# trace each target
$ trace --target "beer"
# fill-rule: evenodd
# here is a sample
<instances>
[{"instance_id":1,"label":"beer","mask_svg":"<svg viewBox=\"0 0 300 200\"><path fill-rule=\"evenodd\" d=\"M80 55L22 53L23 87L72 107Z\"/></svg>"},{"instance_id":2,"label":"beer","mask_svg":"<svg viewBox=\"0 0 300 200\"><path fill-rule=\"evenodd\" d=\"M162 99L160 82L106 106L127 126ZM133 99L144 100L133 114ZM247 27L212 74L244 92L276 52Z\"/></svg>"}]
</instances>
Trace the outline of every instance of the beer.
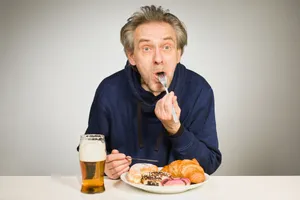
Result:
<instances>
[{"instance_id":1,"label":"beer","mask_svg":"<svg viewBox=\"0 0 300 200\"><path fill-rule=\"evenodd\" d=\"M80 163L82 174L82 185L81 192L86 193L95 193L102 192L105 190L104 185L104 167L105 161L89 162L80 161Z\"/></svg>"},{"instance_id":2,"label":"beer","mask_svg":"<svg viewBox=\"0 0 300 200\"><path fill-rule=\"evenodd\" d=\"M82 181L81 192L90 194L97 193L105 191L104 182L104 168L106 155L104 136L99 134L95 134L91 135L87 135L83 135L81 136L79 152L80 165L82 177Z\"/></svg>"}]
</instances>

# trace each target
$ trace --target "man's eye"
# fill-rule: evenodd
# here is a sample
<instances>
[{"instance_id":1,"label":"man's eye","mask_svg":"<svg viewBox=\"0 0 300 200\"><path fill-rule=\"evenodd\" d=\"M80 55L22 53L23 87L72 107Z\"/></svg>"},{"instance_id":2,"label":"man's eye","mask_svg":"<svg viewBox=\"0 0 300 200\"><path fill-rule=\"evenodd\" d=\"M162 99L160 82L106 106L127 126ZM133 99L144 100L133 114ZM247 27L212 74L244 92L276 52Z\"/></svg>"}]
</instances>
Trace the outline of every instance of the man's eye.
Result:
<instances>
[{"instance_id":1,"label":"man's eye","mask_svg":"<svg viewBox=\"0 0 300 200\"><path fill-rule=\"evenodd\" d=\"M150 51L150 48L148 47L144 47L143 50L146 51Z\"/></svg>"},{"instance_id":2,"label":"man's eye","mask_svg":"<svg viewBox=\"0 0 300 200\"><path fill-rule=\"evenodd\" d=\"M170 50L172 48L168 45L165 45L164 48L164 50Z\"/></svg>"}]
</instances>

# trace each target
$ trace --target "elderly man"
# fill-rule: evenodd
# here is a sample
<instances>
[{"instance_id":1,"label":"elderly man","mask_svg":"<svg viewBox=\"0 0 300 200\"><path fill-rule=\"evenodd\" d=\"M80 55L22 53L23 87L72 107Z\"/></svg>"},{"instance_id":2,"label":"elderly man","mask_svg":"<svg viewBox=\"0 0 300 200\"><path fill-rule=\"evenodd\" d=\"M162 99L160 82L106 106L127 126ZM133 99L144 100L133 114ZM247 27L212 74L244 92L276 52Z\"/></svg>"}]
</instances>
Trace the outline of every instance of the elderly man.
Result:
<instances>
[{"instance_id":1,"label":"elderly man","mask_svg":"<svg viewBox=\"0 0 300 200\"><path fill-rule=\"evenodd\" d=\"M174 15L160 7L150 6L143 6L140 11L133 14L121 30L121 41L128 59L124 69L104 79L98 87L91 107L88 126L86 134L100 133L105 135L107 155L105 166L105 174L112 179L117 179L123 173L129 170L130 165L136 161L129 158L133 157L158 160L157 166L164 166L175 160L196 158L206 173L213 174L221 163L221 154L219 150L215 118L213 90L204 78L196 73L189 70L179 62L187 42L187 32L182 22ZM171 93L167 93L159 80L159 76L166 76L166 85ZM171 115L174 111L176 116Z\"/></svg>"}]
</instances>

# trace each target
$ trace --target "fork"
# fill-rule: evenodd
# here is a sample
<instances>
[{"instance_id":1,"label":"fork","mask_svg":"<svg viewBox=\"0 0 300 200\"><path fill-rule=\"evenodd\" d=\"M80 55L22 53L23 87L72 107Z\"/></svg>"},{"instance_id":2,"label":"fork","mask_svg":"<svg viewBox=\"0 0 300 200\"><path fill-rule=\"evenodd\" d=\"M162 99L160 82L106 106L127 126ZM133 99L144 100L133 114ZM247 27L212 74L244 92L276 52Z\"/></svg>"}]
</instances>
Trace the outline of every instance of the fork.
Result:
<instances>
[{"instance_id":1,"label":"fork","mask_svg":"<svg viewBox=\"0 0 300 200\"><path fill-rule=\"evenodd\" d=\"M151 162L155 163L160 161L157 160L149 159L135 158L131 157L127 157L128 160L135 160L140 161Z\"/></svg>"},{"instance_id":2,"label":"fork","mask_svg":"<svg viewBox=\"0 0 300 200\"><path fill-rule=\"evenodd\" d=\"M158 78L160 82L163 86L166 92L166 94L170 94L169 93L167 86L167 77L163 74L165 73L160 73L159 75L158 73ZM179 121L175 112L175 109L173 103L172 106L172 113L173 119L175 123L178 123Z\"/></svg>"}]
</instances>

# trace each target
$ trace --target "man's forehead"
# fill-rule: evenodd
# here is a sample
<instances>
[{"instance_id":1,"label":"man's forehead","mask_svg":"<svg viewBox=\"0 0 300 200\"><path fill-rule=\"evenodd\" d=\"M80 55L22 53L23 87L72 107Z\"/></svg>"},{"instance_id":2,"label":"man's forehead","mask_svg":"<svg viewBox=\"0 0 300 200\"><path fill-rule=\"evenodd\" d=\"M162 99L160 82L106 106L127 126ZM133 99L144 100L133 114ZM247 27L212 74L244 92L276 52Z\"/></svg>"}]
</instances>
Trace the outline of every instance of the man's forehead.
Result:
<instances>
[{"instance_id":1,"label":"man's forehead","mask_svg":"<svg viewBox=\"0 0 300 200\"><path fill-rule=\"evenodd\" d=\"M136 28L134 35L136 41L140 43L141 42L149 42L154 40L158 41L158 40L162 41L166 41L169 40L175 42L176 42L176 35L175 31L173 27L167 23L163 22L150 22L152 23L148 23L140 25Z\"/></svg>"}]
</instances>

